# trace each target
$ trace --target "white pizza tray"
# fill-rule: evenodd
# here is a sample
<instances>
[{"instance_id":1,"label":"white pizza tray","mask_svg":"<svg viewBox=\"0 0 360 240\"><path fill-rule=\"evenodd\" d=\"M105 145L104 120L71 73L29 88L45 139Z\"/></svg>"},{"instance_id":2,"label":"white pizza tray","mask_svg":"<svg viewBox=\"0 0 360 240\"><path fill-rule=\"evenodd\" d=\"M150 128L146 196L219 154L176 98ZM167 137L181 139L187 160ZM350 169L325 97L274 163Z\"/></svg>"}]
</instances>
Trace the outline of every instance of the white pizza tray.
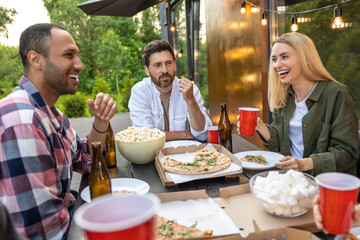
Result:
<instances>
[{"instance_id":1,"label":"white pizza tray","mask_svg":"<svg viewBox=\"0 0 360 240\"><path fill-rule=\"evenodd\" d=\"M206 199L202 199L181 201L173 201L162 203L158 215L177 222L180 224L188 227L196 223L196 228L197 228L203 231L208 230L213 230L213 235L218 236L234 234L239 234L240 232L238 228L230 218L210 197Z\"/></svg>"}]
</instances>

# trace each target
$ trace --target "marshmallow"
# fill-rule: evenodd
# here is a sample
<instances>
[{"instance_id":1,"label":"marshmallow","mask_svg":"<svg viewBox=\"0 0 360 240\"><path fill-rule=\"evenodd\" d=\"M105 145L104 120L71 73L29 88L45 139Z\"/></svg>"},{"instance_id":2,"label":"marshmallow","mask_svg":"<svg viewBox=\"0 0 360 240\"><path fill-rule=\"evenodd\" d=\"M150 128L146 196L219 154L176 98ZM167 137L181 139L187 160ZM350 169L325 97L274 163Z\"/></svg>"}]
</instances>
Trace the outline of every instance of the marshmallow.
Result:
<instances>
[{"instance_id":1,"label":"marshmallow","mask_svg":"<svg viewBox=\"0 0 360 240\"><path fill-rule=\"evenodd\" d=\"M270 171L269 173L268 171L268 176L266 177L268 180L273 179L278 179L280 174L278 173L280 172L274 171Z\"/></svg>"},{"instance_id":2,"label":"marshmallow","mask_svg":"<svg viewBox=\"0 0 360 240\"><path fill-rule=\"evenodd\" d=\"M296 205L292 207L292 213L293 215L298 214L306 210L306 209L300 206L300 205Z\"/></svg>"},{"instance_id":3,"label":"marshmallow","mask_svg":"<svg viewBox=\"0 0 360 240\"><path fill-rule=\"evenodd\" d=\"M288 170L291 171L291 175L297 180L298 180L303 177L304 177L303 173L301 172L295 171L291 169L292 170Z\"/></svg>"},{"instance_id":4,"label":"marshmallow","mask_svg":"<svg viewBox=\"0 0 360 240\"><path fill-rule=\"evenodd\" d=\"M282 180L283 181L287 183L287 184L291 186L295 183L296 179L293 176L290 171L291 171L293 170L289 170L288 172L283 175Z\"/></svg>"},{"instance_id":5,"label":"marshmallow","mask_svg":"<svg viewBox=\"0 0 360 240\"><path fill-rule=\"evenodd\" d=\"M281 188L279 189L282 194L287 196L290 192L292 188L291 187L291 186L284 182L283 181L279 187Z\"/></svg>"},{"instance_id":6,"label":"marshmallow","mask_svg":"<svg viewBox=\"0 0 360 240\"><path fill-rule=\"evenodd\" d=\"M275 201L277 201L279 199L280 195L279 193L281 192L276 188L272 188L270 192L270 198Z\"/></svg>"},{"instance_id":7,"label":"marshmallow","mask_svg":"<svg viewBox=\"0 0 360 240\"><path fill-rule=\"evenodd\" d=\"M287 201L289 205L294 206L296 206L298 202L296 198L291 196L289 197L288 197Z\"/></svg>"},{"instance_id":8,"label":"marshmallow","mask_svg":"<svg viewBox=\"0 0 360 240\"><path fill-rule=\"evenodd\" d=\"M285 174L281 174L277 171L269 171L267 177L262 177L260 176L256 177L253 188L253 192L256 197L261 200L261 202L266 211L272 214L283 216L289 216L299 214L304 212L312 206L312 201L317 192L317 188L311 184L302 172L298 172L293 170L288 170Z\"/></svg>"},{"instance_id":9,"label":"marshmallow","mask_svg":"<svg viewBox=\"0 0 360 240\"><path fill-rule=\"evenodd\" d=\"M288 202L287 197L285 195L281 195L278 202L278 205L282 206L286 206Z\"/></svg>"},{"instance_id":10,"label":"marshmallow","mask_svg":"<svg viewBox=\"0 0 360 240\"><path fill-rule=\"evenodd\" d=\"M277 207L274 209L274 213L277 215L283 215L284 213L284 209L281 207Z\"/></svg>"},{"instance_id":11,"label":"marshmallow","mask_svg":"<svg viewBox=\"0 0 360 240\"><path fill-rule=\"evenodd\" d=\"M291 216L292 214L291 207L290 206L286 206L285 208L284 206L284 210L283 215L286 216Z\"/></svg>"},{"instance_id":12,"label":"marshmallow","mask_svg":"<svg viewBox=\"0 0 360 240\"><path fill-rule=\"evenodd\" d=\"M299 190L297 186L295 186L291 189L290 194L290 196L294 196L294 197L298 195L299 194Z\"/></svg>"}]
</instances>

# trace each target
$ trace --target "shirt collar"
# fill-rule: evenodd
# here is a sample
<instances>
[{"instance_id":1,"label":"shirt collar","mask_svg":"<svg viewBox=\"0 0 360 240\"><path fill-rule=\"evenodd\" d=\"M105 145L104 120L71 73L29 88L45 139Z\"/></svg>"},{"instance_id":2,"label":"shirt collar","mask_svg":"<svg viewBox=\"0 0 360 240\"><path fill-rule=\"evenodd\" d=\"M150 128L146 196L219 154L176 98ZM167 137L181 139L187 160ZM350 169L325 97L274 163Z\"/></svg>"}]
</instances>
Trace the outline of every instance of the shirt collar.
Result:
<instances>
[{"instance_id":1,"label":"shirt collar","mask_svg":"<svg viewBox=\"0 0 360 240\"><path fill-rule=\"evenodd\" d=\"M308 98L309 99L313 101L318 101L325 87L329 81L327 80L323 80L325 81L318 81L318 82L315 88L312 92ZM288 94L290 95L294 95L294 91L291 85L290 85L288 89Z\"/></svg>"},{"instance_id":2,"label":"shirt collar","mask_svg":"<svg viewBox=\"0 0 360 240\"><path fill-rule=\"evenodd\" d=\"M24 89L29 95L31 99L30 99L35 105L38 108L50 119L53 124L55 129L60 132L63 120L63 119L62 115L58 112L57 108L54 106L50 108L38 90L33 84L32 82L28 80L25 76L22 76L20 80L19 81L20 88Z\"/></svg>"},{"instance_id":3,"label":"shirt collar","mask_svg":"<svg viewBox=\"0 0 360 240\"><path fill-rule=\"evenodd\" d=\"M309 99L313 100L314 101L318 101L318 100L323 92L325 87L329 81L327 80L323 81L318 81L318 84L317 85L309 97Z\"/></svg>"}]
</instances>

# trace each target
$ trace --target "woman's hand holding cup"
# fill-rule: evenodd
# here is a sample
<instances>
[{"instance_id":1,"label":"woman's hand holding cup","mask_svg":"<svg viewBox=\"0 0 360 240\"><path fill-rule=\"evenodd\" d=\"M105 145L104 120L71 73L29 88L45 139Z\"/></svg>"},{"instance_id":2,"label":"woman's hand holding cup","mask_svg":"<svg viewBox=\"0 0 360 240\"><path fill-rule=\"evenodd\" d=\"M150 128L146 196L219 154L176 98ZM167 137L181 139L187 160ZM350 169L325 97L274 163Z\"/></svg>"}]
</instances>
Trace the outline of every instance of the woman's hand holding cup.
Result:
<instances>
[{"instance_id":1,"label":"woman's hand holding cup","mask_svg":"<svg viewBox=\"0 0 360 240\"><path fill-rule=\"evenodd\" d=\"M255 131L258 131L265 140L268 141L270 138L270 132L269 130L261 118L257 117L255 129ZM242 135L240 130L241 128L241 123L240 125L241 120L240 119L240 115L238 115L237 118L239 120L237 124L237 131L238 135Z\"/></svg>"}]
</instances>

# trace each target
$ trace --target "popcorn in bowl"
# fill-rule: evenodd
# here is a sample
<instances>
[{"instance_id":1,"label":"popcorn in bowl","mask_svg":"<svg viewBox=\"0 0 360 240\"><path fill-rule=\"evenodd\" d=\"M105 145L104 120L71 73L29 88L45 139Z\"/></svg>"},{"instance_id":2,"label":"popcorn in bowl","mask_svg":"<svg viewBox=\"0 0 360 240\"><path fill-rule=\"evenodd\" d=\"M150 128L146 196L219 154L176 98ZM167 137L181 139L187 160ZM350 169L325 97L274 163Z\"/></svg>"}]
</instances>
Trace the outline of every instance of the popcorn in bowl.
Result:
<instances>
[{"instance_id":1,"label":"popcorn in bowl","mask_svg":"<svg viewBox=\"0 0 360 240\"><path fill-rule=\"evenodd\" d=\"M138 164L145 164L151 162L155 159L156 151L162 149L165 144L166 136L165 132L155 129L150 129L146 127L130 127L127 129L119 132L115 134L115 141L119 151L123 157L133 163Z\"/></svg>"},{"instance_id":2,"label":"popcorn in bowl","mask_svg":"<svg viewBox=\"0 0 360 240\"><path fill-rule=\"evenodd\" d=\"M318 192L314 177L308 174L291 170L288 171L269 171L260 173L254 176L250 180L250 187L251 191L264 208L266 212L276 216L289 217L294 217L299 216L307 212L312 206L313 199Z\"/></svg>"},{"instance_id":3,"label":"popcorn in bowl","mask_svg":"<svg viewBox=\"0 0 360 240\"><path fill-rule=\"evenodd\" d=\"M127 129L117 133L115 136L115 140L119 141L130 142L137 142L148 141L156 139L164 136L166 134L165 133L159 130L155 129L150 129L146 127L133 127L131 126Z\"/></svg>"}]
</instances>

